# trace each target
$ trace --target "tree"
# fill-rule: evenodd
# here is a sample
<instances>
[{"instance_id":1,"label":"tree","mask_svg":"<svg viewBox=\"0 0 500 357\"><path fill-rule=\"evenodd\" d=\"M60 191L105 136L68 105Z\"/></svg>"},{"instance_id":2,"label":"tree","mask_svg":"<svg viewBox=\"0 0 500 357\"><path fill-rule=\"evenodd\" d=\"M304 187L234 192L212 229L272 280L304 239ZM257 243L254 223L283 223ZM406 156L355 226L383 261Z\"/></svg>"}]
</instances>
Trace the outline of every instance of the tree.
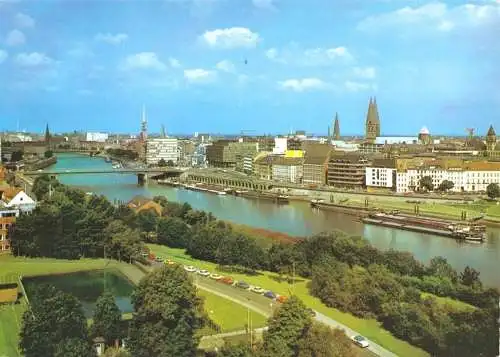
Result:
<instances>
[{"instance_id":1,"label":"tree","mask_svg":"<svg viewBox=\"0 0 500 357\"><path fill-rule=\"evenodd\" d=\"M263 347L269 357L293 356L298 347L300 340L312 323L312 318L304 303L295 296L291 296L273 315L268 321L268 330L264 333L263 340Z\"/></svg>"},{"instance_id":2,"label":"tree","mask_svg":"<svg viewBox=\"0 0 500 357\"><path fill-rule=\"evenodd\" d=\"M120 260L130 261L131 259L136 258L141 251L143 251L143 243L140 238L140 235L138 231L130 228L121 221L119 220L115 220L110 222L108 226L104 230L106 253L107 256Z\"/></svg>"},{"instance_id":3,"label":"tree","mask_svg":"<svg viewBox=\"0 0 500 357\"><path fill-rule=\"evenodd\" d=\"M134 357L168 357L172 356L181 357L190 357L194 356L199 342L195 332L201 326L203 319L203 303L196 293L196 289L186 272L179 266L163 266L159 269L154 271L142 279L131 296L135 311L130 326L130 333L127 345L130 352Z\"/></svg>"},{"instance_id":4,"label":"tree","mask_svg":"<svg viewBox=\"0 0 500 357\"><path fill-rule=\"evenodd\" d=\"M54 190L55 189L60 185L57 179L53 178L46 174L43 174L35 178L32 189L32 191L35 195L38 200L42 200L49 192L50 189Z\"/></svg>"},{"instance_id":5,"label":"tree","mask_svg":"<svg viewBox=\"0 0 500 357\"><path fill-rule=\"evenodd\" d=\"M44 156L45 158L49 158L53 157L53 151L49 150L48 150L44 152Z\"/></svg>"},{"instance_id":6,"label":"tree","mask_svg":"<svg viewBox=\"0 0 500 357\"><path fill-rule=\"evenodd\" d=\"M32 294L31 304L23 316L19 346L24 356L29 357L52 356L56 357L69 356L73 357L82 356L93 356L93 347L88 336L86 321L80 302L73 296L62 292L50 285L40 285Z\"/></svg>"},{"instance_id":7,"label":"tree","mask_svg":"<svg viewBox=\"0 0 500 357\"><path fill-rule=\"evenodd\" d=\"M145 210L141 211L137 214L136 221L138 228L141 232L155 232L157 224L158 218L156 211L149 209L150 210Z\"/></svg>"},{"instance_id":8,"label":"tree","mask_svg":"<svg viewBox=\"0 0 500 357\"><path fill-rule=\"evenodd\" d=\"M167 166L167 163L163 158L158 161L158 165L159 167L163 167Z\"/></svg>"},{"instance_id":9,"label":"tree","mask_svg":"<svg viewBox=\"0 0 500 357\"><path fill-rule=\"evenodd\" d=\"M9 161L13 162L17 162L23 160L24 152L19 150L17 150L13 152L12 151L11 160Z\"/></svg>"},{"instance_id":10,"label":"tree","mask_svg":"<svg viewBox=\"0 0 500 357\"><path fill-rule=\"evenodd\" d=\"M299 342L298 347L297 357L355 357L359 354L354 350L352 343L346 335L344 331L339 329L333 329L320 323L313 323Z\"/></svg>"},{"instance_id":11,"label":"tree","mask_svg":"<svg viewBox=\"0 0 500 357\"><path fill-rule=\"evenodd\" d=\"M121 312L116 304L112 293L106 290L97 300L93 316L93 322L91 328L91 337L100 337L104 338L106 345L110 346L111 345L122 336L120 334L121 330Z\"/></svg>"},{"instance_id":12,"label":"tree","mask_svg":"<svg viewBox=\"0 0 500 357\"><path fill-rule=\"evenodd\" d=\"M253 357L254 355L253 351L247 343L240 343L235 345L227 344L224 345L219 354L217 354L217 357Z\"/></svg>"},{"instance_id":13,"label":"tree","mask_svg":"<svg viewBox=\"0 0 500 357\"><path fill-rule=\"evenodd\" d=\"M454 184L452 181L448 180L443 180L439 185L438 189L441 191L445 192L450 190L453 189L454 185Z\"/></svg>"},{"instance_id":14,"label":"tree","mask_svg":"<svg viewBox=\"0 0 500 357\"><path fill-rule=\"evenodd\" d=\"M481 282L479 277L480 273L480 272L468 266L466 266L464 270L460 275L460 282L464 285L472 287L481 287Z\"/></svg>"},{"instance_id":15,"label":"tree","mask_svg":"<svg viewBox=\"0 0 500 357\"><path fill-rule=\"evenodd\" d=\"M498 184L496 183L491 183L487 186L486 191L489 198L494 199L500 197L500 188Z\"/></svg>"},{"instance_id":16,"label":"tree","mask_svg":"<svg viewBox=\"0 0 500 357\"><path fill-rule=\"evenodd\" d=\"M169 167L173 167L175 166L175 162L174 164L173 160L168 160L166 163L167 166Z\"/></svg>"},{"instance_id":17,"label":"tree","mask_svg":"<svg viewBox=\"0 0 500 357\"><path fill-rule=\"evenodd\" d=\"M164 217L159 220L157 231L158 237L158 242L167 246L175 248L186 248L188 244L188 241L190 233L190 228L185 222L178 218L174 217Z\"/></svg>"},{"instance_id":18,"label":"tree","mask_svg":"<svg viewBox=\"0 0 500 357\"><path fill-rule=\"evenodd\" d=\"M434 188L433 182L431 176L425 176L421 178L419 182L419 187L424 190L427 191L432 191Z\"/></svg>"}]
</instances>

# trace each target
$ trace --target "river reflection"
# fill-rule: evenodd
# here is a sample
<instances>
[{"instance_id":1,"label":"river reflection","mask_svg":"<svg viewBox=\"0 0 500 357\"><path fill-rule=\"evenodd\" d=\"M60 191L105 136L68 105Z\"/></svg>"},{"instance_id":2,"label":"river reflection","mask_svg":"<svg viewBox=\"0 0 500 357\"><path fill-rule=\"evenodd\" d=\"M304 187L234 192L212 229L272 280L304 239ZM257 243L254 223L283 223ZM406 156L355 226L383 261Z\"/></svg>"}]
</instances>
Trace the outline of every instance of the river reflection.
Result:
<instances>
[{"instance_id":1,"label":"river reflection","mask_svg":"<svg viewBox=\"0 0 500 357\"><path fill-rule=\"evenodd\" d=\"M347 214L322 210L312 209L307 202L294 202L287 205L277 205L269 201L250 200L239 197L218 195L163 186L151 183L143 187L138 187L136 175L116 174L101 174L99 175L61 175L60 179L64 184L79 186L85 190L104 195L111 200L129 201L135 195L153 196L162 194L172 201L187 202L197 209L210 211L219 218L237 223L283 232L297 236L305 236L320 232L338 229L354 235L362 235L376 247L382 249L392 249L412 252L420 261L428 262L433 256L443 256L457 269L462 270L467 264L480 271L482 280L487 284L500 288L500 277L498 273L500 264L500 248L499 244L500 230L489 230L487 242L481 244L463 243L447 238L363 224ZM64 154L58 156L58 162L53 168L59 170L91 168L95 169L111 167L101 158Z\"/></svg>"}]
</instances>

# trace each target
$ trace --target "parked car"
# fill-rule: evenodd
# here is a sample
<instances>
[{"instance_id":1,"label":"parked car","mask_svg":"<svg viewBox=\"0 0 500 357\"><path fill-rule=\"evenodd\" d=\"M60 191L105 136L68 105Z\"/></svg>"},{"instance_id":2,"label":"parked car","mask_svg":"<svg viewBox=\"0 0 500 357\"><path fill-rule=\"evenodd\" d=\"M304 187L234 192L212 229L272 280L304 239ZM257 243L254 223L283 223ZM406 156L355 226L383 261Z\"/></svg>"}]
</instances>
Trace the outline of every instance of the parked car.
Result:
<instances>
[{"instance_id":1,"label":"parked car","mask_svg":"<svg viewBox=\"0 0 500 357\"><path fill-rule=\"evenodd\" d=\"M287 297L282 295L278 295L276 298L276 302L277 301L281 303L285 303L283 302L287 301L288 298Z\"/></svg>"},{"instance_id":2,"label":"parked car","mask_svg":"<svg viewBox=\"0 0 500 357\"><path fill-rule=\"evenodd\" d=\"M239 281L236 283L236 287L244 289L249 289L250 287L251 286L247 283L243 281Z\"/></svg>"},{"instance_id":3,"label":"parked car","mask_svg":"<svg viewBox=\"0 0 500 357\"><path fill-rule=\"evenodd\" d=\"M250 290L255 293L261 294L265 292L266 291L262 288L258 286L252 286Z\"/></svg>"},{"instance_id":4,"label":"parked car","mask_svg":"<svg viewBox=\"0 0 500 357\"><path fill-rule=\"evenodd\" d=\"M276 299L276 294L275 294L271 291L266 291L264 294L265 297L272 299Z\"/></svg>"},{"instance_id":5,"label":"parked car","mask_svg":"<svg viewBox=\"0 0 500 357\"><path fill-rule=\"evenodd\" d=\"M367 348L369 345L368 341L362 336L361 335L357 335L352 337L351 338L355 344L362 348Z\"/></svg>"},{"instance_id":6,"label":"parked car","mask_svg":"<svg viewBox=\"0 0 500 357\"><path fill-rule=\"evenodd\" d=\"M231 285L235 282L234 281L233 278L229 277L224 277L219 280L219 281L226 284Z\"/></svg>"},{"instance_id":7,"label":"parked car","mask_svg":"<svg viewBox=\"0 0 500 357\"><path fill-rule=\"evenodd\" d=\"M188 272L195 272L197 269L193 266L184 266L184 270Z\"/></svg>"},{"instance_id":8,"label":"parked car","mask_svg":"<svg viewBox=\"0 0 500 357\"><path fill-rule=\"evenodd\" d=\"M219 280L223 278L224 277L218 274L212 273L209 277L214 280Z\"/></svg>"},{"instance_id":9,"label":"parked car","mask_svg":"<svg viewBox=\"0 0 500 357\"><path fill-rule=\"evenodd\" d=\"M202 276L206 276L205 277L210 275L210 272L206 270L198 270L197 273Z\"/></svg>"}]
</instances>

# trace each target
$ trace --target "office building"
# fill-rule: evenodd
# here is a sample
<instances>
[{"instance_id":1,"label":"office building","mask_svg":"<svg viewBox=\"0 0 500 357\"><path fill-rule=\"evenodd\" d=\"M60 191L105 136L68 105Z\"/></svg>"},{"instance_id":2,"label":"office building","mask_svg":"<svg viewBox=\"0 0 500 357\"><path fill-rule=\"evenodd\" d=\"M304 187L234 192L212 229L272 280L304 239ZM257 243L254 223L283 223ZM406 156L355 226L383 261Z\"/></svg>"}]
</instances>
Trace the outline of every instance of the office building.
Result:
<instances>
[{"instance_id":1,"label":"office building","mask_svg":"<svg viewBox=\"0 0 500 357\"><path fill-rule=\"evenodd\" d=\"M167 164L172 163L176 166L179 160L178 140L175 138L157 138L155 139L148 139L146 142L146 163L149 165L156 165L161 161L159 160L164 160Z\"/></svg>"}]
</instances>

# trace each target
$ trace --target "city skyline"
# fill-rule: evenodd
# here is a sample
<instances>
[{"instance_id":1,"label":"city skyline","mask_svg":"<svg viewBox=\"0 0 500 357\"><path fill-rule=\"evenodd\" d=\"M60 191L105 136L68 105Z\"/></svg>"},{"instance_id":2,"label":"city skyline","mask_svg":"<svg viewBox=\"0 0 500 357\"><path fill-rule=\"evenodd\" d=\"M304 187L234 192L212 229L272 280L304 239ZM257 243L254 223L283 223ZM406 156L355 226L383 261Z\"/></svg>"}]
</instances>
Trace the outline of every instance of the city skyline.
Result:
<instances>
[{"instance_id":1,"label":"city skyline","mask_svg":"<svg viewBox=\"0 0 500 357\"><path fill-rule=\"evenodd\" d=\"M0 120L0 130L25 129L38 132L48 121L53 132L71 131L76 127L96 131L139 133L142 104L147 105L149 131L158 133L164 124L168 133L217 132L230 134L248 130L264 133L286 133L292 129L325 134L337 111L342 135L363 135L369 97L377 96L382 135L417 133L425 125L432 134L465 135L465 128L474 127L478 136L484 136L490 125L499 122L500 97L495 89L500 79L500 70L494 66L500 58L500 50L495 45L495 35L500 29L500 2L495 0L434 2L373 0L304 2L300 1L245 0L237 1L211 0L167 0L147 3L115 1L99 2L89 7L78 1L31 2L0 0Z\"/></svg>"}]
</instances>

